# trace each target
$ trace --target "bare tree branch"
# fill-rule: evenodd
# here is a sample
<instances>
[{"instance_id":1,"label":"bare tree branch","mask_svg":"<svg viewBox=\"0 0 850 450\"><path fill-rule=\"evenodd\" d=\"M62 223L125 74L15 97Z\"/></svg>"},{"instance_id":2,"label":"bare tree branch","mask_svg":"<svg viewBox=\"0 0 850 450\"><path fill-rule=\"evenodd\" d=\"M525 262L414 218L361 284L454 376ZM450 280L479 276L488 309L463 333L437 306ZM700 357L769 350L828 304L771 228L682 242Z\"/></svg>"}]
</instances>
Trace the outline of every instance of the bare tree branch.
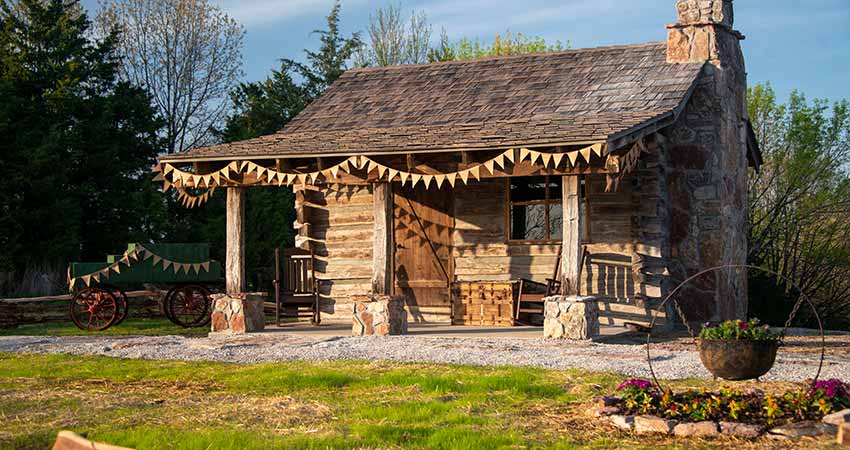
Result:
<instances>
[{"instance_id":1,"label":"bare tree branch","mask_svg":"<svg viewBox=\"0 0 850 450\"><path fill-rule=\"evenodd\" d=\"M115 29L121 32L119 46L122 62L122 76L129 81L145 88L149 91L160 114L167 123L163 132L169 154L211 143L213 136L212 131L225 119L229 104L229 93L237 86L241 72L244 30L237 22L206 0L109 0L102 2L97 22L103 31Z\"/></svg>"}]
</instances>

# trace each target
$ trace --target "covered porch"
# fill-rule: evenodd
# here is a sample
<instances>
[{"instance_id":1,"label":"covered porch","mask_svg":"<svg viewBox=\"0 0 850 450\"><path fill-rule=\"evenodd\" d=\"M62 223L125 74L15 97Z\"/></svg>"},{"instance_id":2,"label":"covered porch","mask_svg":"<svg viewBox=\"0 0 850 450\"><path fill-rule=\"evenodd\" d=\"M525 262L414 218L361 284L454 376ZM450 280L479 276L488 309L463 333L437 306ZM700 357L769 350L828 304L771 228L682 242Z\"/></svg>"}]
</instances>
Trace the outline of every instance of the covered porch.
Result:
<instances>
[{"instance_id":1,"label":"covered porch","mask_svg":"<svg viewBox=\"0 0 850 450\"><path fill-rule=\"evenodd\" d=\"M632 274L636 258L633 219L636 198L626 181L633 177L639 155L651 160L662 136L623 138L623 148L612 152L609 142L469 151L420 152L401 155L342 156L228 161L196 161L191 165L163 162L160 175L166 185L186 192L223 187L227 196L226 294L240 297L246 292L245 243L245 189L291 188L295 195L295 244L310 257L310 278L317 297L316 307L324 323L351 323L355 298L372 295L401 298L410 324L513 326L542 325L545 296L592 295L603 315L602 325L622 327L623 322L649 323L651 310L639 297L653 286L636 281ZM540 336L540 327L527 327L527 332ZM472 305L466 300L473 295L483 300ZM487 326L479 332L496 334ZM202 201L205 194L190 197Z\"/></svg>"}]
</instances>

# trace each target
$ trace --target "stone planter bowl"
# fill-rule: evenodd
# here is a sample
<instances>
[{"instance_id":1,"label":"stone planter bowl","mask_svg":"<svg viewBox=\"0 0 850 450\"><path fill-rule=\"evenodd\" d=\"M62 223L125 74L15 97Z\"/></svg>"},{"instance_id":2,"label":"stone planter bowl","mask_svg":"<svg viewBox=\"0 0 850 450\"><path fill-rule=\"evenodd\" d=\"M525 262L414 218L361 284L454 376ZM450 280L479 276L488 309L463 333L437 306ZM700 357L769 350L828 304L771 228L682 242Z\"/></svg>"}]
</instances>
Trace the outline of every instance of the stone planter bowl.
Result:
<instances>
[{"instance_id":1,"label":"stone planter bowl","mask_svg":"<svg viewBox=\"0 0 850 450\"><path fill-rule=\"evenodd\" d=\"M755 379L767 373L773 367L780 341L726 340L707 340L699 339L698 343L699 355L704 366L716 377L732 381Z\"/></svg>"}]
</instances>

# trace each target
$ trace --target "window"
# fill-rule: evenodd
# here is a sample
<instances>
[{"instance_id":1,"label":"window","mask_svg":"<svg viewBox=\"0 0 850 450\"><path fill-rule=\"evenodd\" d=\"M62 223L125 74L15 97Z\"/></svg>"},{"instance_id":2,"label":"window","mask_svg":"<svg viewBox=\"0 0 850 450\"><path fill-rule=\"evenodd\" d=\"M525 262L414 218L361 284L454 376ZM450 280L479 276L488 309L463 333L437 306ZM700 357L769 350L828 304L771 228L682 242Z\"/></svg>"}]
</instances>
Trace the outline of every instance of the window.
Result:
<instances>
[{"instance_id":1,"label":"window","mask_svg":"<svg viewBox=\"0 0 850 450\"><path fill-rule=\"evenodd\" d=\"M563 226L562 201L562 176L539 176L537 177L521 177L509 178L509 240L545 242L550 241L560 241L562 237Z\"/></svg>"}]
</instances>

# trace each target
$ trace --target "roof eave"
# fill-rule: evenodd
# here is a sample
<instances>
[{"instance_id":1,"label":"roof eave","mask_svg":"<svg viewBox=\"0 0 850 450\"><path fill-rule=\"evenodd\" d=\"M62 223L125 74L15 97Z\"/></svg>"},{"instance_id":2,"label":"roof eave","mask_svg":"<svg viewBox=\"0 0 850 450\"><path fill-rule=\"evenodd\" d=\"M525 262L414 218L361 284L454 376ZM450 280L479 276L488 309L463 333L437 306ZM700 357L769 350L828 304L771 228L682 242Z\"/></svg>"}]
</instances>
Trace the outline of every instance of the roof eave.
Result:
<instances>
[{"instance_id":1,"label":"roof eave","mask_svg":"<svg viewBox=\"0 0 850 450\"><path fill-rule=\"evenodd\" d=\"M608 148L612 151L622 148L648 135L659 131L675 123L691 98L702 75L703 71L702 68L694 79L683 97L679 102L674 109L654 117L628 129L614 134L609 137L607 141ZM706 62L702 67L705 67Z\"/></svg>"}]
</instances>

